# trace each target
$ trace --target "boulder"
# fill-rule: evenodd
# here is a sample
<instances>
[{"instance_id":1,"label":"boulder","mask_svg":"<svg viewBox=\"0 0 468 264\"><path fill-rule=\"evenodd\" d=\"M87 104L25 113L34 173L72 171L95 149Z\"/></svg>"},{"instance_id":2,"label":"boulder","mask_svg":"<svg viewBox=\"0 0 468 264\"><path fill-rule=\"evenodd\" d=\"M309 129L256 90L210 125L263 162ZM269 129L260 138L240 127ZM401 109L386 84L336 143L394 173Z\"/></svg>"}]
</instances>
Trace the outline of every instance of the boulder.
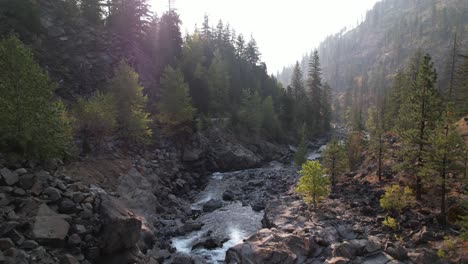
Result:
<instances>
[{"instance_id":1,"label":"boulder","mask_svg":"<svg viewBox=\"0 0 468 264\"><path fill-rule=\"evenodd\" d=\"M35 182L35 178L34 174L24 174L19 177L19 183L22 188L27 189L31 189Z\"/></svg>"},{"instance_id":2,"label":"boulder","mask_svg":"<svg viewBox=\"0 0 468 264\"><path fill-rule=\"evenodd\" d=\"M60 264L79 264L80 262L73 256L69 254L64 254L64 255L60 257Z\"/></svg>"},{"instance_id":3,"label":"boulder","mask_svg":"<svg viewBox=\"0 0 468 264\"><path fill-rule=\"evenodd\" d=\"M191 264L193 263L191 257L187 255L178 253L173 258L171 262L171 264Z\"/></svg>"},{"instance_id":4,"label":"boulder","mask_svg":"<svg viewBox=\"0 0 468 264\"><path fill-rule=\"evenodd\" d=\"M237 245L229 249L226 254L226 263L265 263L282 264L303 263L310 253L310 245L302 237L287 233L283 233L275 229L262 229L243 243Z\"/></svg>"},{"instance_id":5,"label":"boulder","mask_svg":"<svg viewBox=\"0 0 468 264\"><path fill-rule=\"evenodd\" d=\"M16 184L19 180L19 179L18 175L14 172L10 171L8 168L4 168L0 170L0 175L3 183L10 186Z\"/></svg>"},{"instance_id":6,"label":"boulder","mask_svg":"<svg viewBox=\"0 0 468 264\"><path fill-rule=\"evenodd\" d=\"M10 238L0 238L0 250L4 251L15 246L13 242Z\"/></svg>"},{"instance_id":7,"label":"boulder","mask_svg":"<svg viewBox=\"0 0 468 264\"><path fill-rule=\"evenodd\" d=\"M222 199L225 201L231 201L235 200L235 194L230 190L225 190L222 195Z\"/></svg>"},{"instance_id":8,"label":"boulder","mask_svg":"<svg viewBox=\"0 0 468 264\"><path fill-rule=\"evenodd\" d=\"M214 199L210 199L210 200L203 204L203 211L206 212L211 212L217 209L222 207L222 202L219 200Z\"/></svg>"},{"instance_id":9,"label":"boulder","mask_svg":"<svg viewBox=\"0 0 468 264\"><path fill-rule=\"evenodd\" d=\"M425 248L419 248L421 249L416 249L415 252L408 253L409 257L409 259L413 262L411 263L426 264L436 264L441 263L441 261L437 255L433 250Z\"/></svg>"},{"instance_id":10,"label":"boulder","mask_svg":"<svg viewBox=\"0 0 468 264\"><path fill-rule=\"evenodd\" d=\"M64 220L64 217L54 212L46 205L42 204L39 209L37 215L36 215L32 233L35 240L41 244L52 246L63 246L64 242L69 230L70 226L67 221Z\"/></svg>"},{"instance_id":11,"label":"boulder","mask_svg":"<svg viewBox=\"0 0 468 264\"><path fill-rule=\"evenodd\" d=\"M396 245L392 243L388 243L385 252L397 260L398 260L402 261L408 259L408 253L406 249L402 246L398 244L399 245Z\"/></svg>"},{"instance_id":12,"label":"boulder","mask_svg":"<svg viewBox=\"0 0 468 264\"><path fill-rule=\"evenodd\" d=\"M139 240L142 223L139 219L137 219L133 213L124 206L116 199L107 195L101 195L100 198L101 199L100 212L102 227L100 231L100 247L105 254L110 254L127 249L133 248Z\"/></svg>"},{"instance_id":13,"label":"boulder","mask_svg":"<svg viewBox=\"0 0 468 264\"><path fill-rule=\"evenodd\" d=\"M316 234L316 242L320 245L324 246L328 246L338 241L339 236L338 233L334 227L326 227L326 228L319 230Z\"/></svg>"},{"instance_id":14,"label":"boulder","mask_svg":"<svg viewBox=\"0 0 468 264\"><path fill-rule=\"evenodd\" d=\"M57 189L52 187L47 187L43 192L43 194L45 194L49 200L53 202L57 201L61 199L61 194L60 190Z\"/></svg>"}]
</instances>

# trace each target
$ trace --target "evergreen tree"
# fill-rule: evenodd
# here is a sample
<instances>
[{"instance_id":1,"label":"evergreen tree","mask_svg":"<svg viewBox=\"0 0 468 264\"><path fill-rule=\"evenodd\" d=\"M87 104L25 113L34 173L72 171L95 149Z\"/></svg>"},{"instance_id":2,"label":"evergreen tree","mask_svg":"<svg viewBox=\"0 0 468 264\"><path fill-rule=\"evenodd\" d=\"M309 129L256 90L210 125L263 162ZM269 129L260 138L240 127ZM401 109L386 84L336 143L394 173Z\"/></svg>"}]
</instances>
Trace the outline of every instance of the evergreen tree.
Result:
<instances>
[{"instance_id":1,"label":"evergreen tree","mask_svg":"<svg viewBox=\"0 0 468 264\"><path fill-rule=\"evenodd\" d=\"M64 107L60 101L53 101L52 96L57 86L50 81L47 75L34 60L31 51L23 45L17 37L9 37L0 41L0 150L5 153L16 153L27 158L34 158L43 160L56 157L61 158L69 153L71 146L71 126Z\"/></svg>"},{"instance_id":2,"label":"evergreen tree","mask_svg":"<svg viewBox=\"0 0 468 264\"><path fill-rule=\"evenodd\" d=\"M400 110L398 131L402 139L404 145L400 154L404 160L403 167L411 170L415 176L415 190L417 200L421 199L422 178L424 175L424 161L423 156L427 153L429 144L428 139L441 116L441 101L437 90L435 86L437 78L436 72L430 57L427 53L421 60L415 77L411 83L411 94L405 98Z\"/></svg>"},{"instance_id":3,"label":"evergreen tree","mask_svg":"<svg viewBox=\"0 0 468 264\"><path fill-rule=\"evenodd\" d=\"M94 24L98 24L102 21L103 15L103 11L101 7L102 3L102 0L81 0L80 3L80 8L83 15L90 23Z\"/></svg>"},{"instance_id":4,"label":"evergreen tree","mask_svg":"<svg viewBox=\"0 0 468 264\"><path fill-rule=\"evenodd\" d=\"M121 136L127 144L131 142L145 142L147 138L151 135L151 131L149 127L150 120L149 115L145 110L147 99L143 94L143 87L139 85L138 79L139 79L138 75L126 62L121 62L116 68L113 79L110 82L110 90L115 99L117 110L117 118L120 138Z\"/></svg>"},{"instance_id":5,"label":"evergreen tree","mask_svg":"<svg viewBox=\"0 0 468 264\"><path fill-rule=\"evenodd\" d=\"M255 65L260 61L260 55L261 55L258 49L257 43L253 37L252 36L249 42L248 42L246 47L245 49L246 59L250 64Z\"/></svg>"},{"instance_id":6,"label":"evergreen tree","mask_svg":"<svg viewBox=\"0 0 468 264\"><path fill-rule=\"evenodd\" d=\"M310 111L307 116L310 117L308 125L313 131L319 131L320 127L321 112L324 106L323 101L323 91L321 75L321 71L318 53L318 51L314 49L313 55L310 59L309 66L309 70L307 84L308 91L307 89L308 96L310 103Z\"/></svg>"},{"instance_id":7,"label":"evergreen tree","mask_svg":"<svg viewBox=\"0 0 468 264\"><path fill-rule=\"evenodd\" d=\"M325 173L319 162L315 161L308 161L302 165L302 170L298 173L302 176L299 180L298 185L295 191L304 196L306 202L313 205L313 209L317 209L317 203L328 195L330 191L330 183L328 177L324 177Z\"/></svg>"},{"instance_id":8,"label":"evergreen tree","mask_svg":"<svg viewBox=\"0 0 468 264\"><path fill-rule=\"evenodd\" d=\"M332 138L330 142L326 146L324 151L322 155L322 162L326 172L329 176L331 180L331 185L334 186L336 185L336 177L341 174L348 170L348 163L345 150L343 145L338 142L337 138Z\"/></svg>"},{"instance_id":9,"label":"evergreen tree","mask_svg":"<svg viewBox=\"0 0 468 264\"><path fill-rule=\"evenodd\" d=\"M362 157L363 147L363 142L362 133L357 131L351 131L348 135L345 142L345 148L347 151L349 166L350 169L356 169L359 165L361 161Z\"/></svg>"},{"instance_id":10,"label":"evergreen tree","mask_svg":"<svg viewBox=\"0 0 468 264\"><path fill-rule=\"evenodd\" d=\"M269 135L270 137L277 138L279 137L280 131L278 119L274 109L273 100L271 96L269 96L263 100L262 105L262 127L266 135Z\"/></svg>"},{"instance_id":11,"label":"evergreen tree","mask_svg":"<svg viewBox=\"0 0 468 264\"><path fill-rule=\"evenodd\" d=\"M325 132L329 131L330 129L330 125L332 117L332 109L331 105L332 103L331 92L331 88L328 83L325 83L323 87L322 106L322 118L321 129ZM339 103L338 106L339 108Z\"/></svg>"},{"instance_id":12,"label":"evergreen tree","mask_svg":"<svg viewBox=\"0 0 468 264\"><path fill-rule=\"evenodd\" d=\"M385 150L385 144L383 122L381 113L378 112L376 107L372 106L368 111L368 119L366 123L366 127L369 133L370 141L369 148L373 156L377 157L377 161L378 167L377 176L381 182L382 170L382 164L383 154Z\"/></svg>"},{"instance_id":13,"label":"evergreen tree","mask_svg":"<svg viewBox=\"0 0 468 264\"><path fill-rule=\"evenodd\" d=\"M307 143L305 126L304 124L301 130L301 140L296 152L294 156L294 160L295 166L302 166L307 160Z\"/></svg>"},{"instance_id":14,"label":"evergreen tree","mask_svg":"<svg viewBox=\"0 0 468 264\"><path fill-rule=\"evenodd\" d=\"M228 96L229 86L230 84L228 71L219 49L217 49L214 54L211 64L207 71L207 83L209 88L210 94L210 98L211 110L213 114L221 114L228 109L227 106L229 105Z\"/></svg>"},{"instance_id":15,"label":"evergreen tree","mask_svg":"<svg viewBox=\"0 0 468 264\"><path fill-rule=\"evenodd\" d=\"M185 83L183 73L178 69L174 69L168 65L161 80L161 99L158 105L159 111L158 119L165 127L166 132L175 136L183 136L184 134L191 133L192 129L192 124L194 116L195 110L192 106L187 83Z\"/></svg>"},{"instance_id":16,"label":"evergreen tree","mask_svg":"<svg viewBox=\"0 0 468 264\"><path fill-rule=\"evenodd\" d=\"M303 77L303 73L299 64L299 62L296 62L291 80L291 86L292 94L294 101L294 117L295 125L303 124L305 121L307 101L305 90Z\"/></svg>"},{"instance_id":17,"label":"evergreen tree","mask_svg":"<svg viewBox=\"0 0 468 264\"><path fill-rule=\"evenodd\" d=\"M261 98L257 92L251 93L246 92L243 97L239 115L240 123L247 131L258 135L260 131L262 124L262 112L261 110L262 102Z\"/></svg>"}]
</instances>

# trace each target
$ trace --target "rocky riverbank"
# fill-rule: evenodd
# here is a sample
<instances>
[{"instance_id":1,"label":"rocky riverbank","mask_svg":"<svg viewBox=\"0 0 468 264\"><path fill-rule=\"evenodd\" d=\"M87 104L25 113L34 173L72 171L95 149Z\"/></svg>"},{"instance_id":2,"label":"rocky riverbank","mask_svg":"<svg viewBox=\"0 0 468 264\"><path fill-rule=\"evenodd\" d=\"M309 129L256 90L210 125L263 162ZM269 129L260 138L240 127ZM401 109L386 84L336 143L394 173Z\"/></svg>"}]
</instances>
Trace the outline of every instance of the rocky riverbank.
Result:
<instances>
[{"instance_id":1,"label":"rocky riverbank","mask_svg":"<svg viewBox=\"0 0 468 264\"><path fill-rule=\"evenodd\" d=\"M109 148L105 156L83 158L79 161L64 165L57 162L41 165L28 161L9 161L8 157L0 157L0 263L35 263L39 264L52 263L161 263L172 257L172 262L177 263L177 256L173 257L175 250L170 238L189 233L202 227L201 223L191 220L201 213L191 207L191 202L208 181L209 171L243 169L259 166L271 159L291 155L286 147L280 147L263 141L253 144L241 142L219 130L214 130L204 135L196 135L191 145L185 147L183 152L174 148L172 143L162 141L150 151L136 152L124 155L115 147ZM261 210L276 188L264 174L251 171L236 183L237 188L229 188L233 193L223 193L224 200L237 200ZM242 196L247 189L254 190L247 195Z\"/></svg>"},{"instance_id":2,"label":"rocky riverbank","mask_svg":"<svg viewBox=\"0 0 468 264\"><path fill-rule=\"evenodd\" d=\"M267 206L262 223L264 228L244 242L229 249L226 255L226 262L230 264L241 263L363 263L371 264L398 263L420 263L424 264L441 263L462 263L464 257L461 249L456 249L459 255L452 259L440 259L436 251L443 243L444 231L439 229L435 223L435 215L418 206L414 209L403 212L400 230L395 232L383 226L382 222L386 214L379 206L379 198L383 193L382 189L383 184L372 184L364 180L359 180L362 175L349 174L346 180L335 189L333 194L321 204L317 211L311 211L307 205L291 189L289 193L270 202Z\"/></svg>"}]
</instances>

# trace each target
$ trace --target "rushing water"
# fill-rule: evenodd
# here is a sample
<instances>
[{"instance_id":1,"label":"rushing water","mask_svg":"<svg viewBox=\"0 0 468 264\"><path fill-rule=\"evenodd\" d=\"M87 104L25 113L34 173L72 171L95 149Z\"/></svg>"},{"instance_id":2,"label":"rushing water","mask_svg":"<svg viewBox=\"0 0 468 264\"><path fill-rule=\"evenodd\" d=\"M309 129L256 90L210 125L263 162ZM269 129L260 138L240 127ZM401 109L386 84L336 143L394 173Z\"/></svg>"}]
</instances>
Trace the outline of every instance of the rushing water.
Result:
<instances>
[{"instance_id":1,"label":"rushing water","mask_svg":"<svg viewBox=\"0 0 468 264\"><path fill-rule=\"evenodd\" d=\"M262 227L261 221L263 217L263 212L255 212L249 205L245 206L240 202L227 202L223 201L222 207L212 212L202 214L197 220L204 224L201 230L192 232L183 236L173 238L172 243L178 252L185 253L194 256L198 256L202 258L208 263L224 263L226 251L251 236ZM205 189L199 193L195 201L192 205L192 209L201 210L204 203L212 199L222 200L222 195L225 190L229 189L233 181L241 179L250 172L248 170L224 173L213 173L209 182ZM202 238L206 235L208 231L212 232L210 236L226 241L222 247L210 250L203 248L199 248L193 249L193 246ZM307 158L310 160L318 159L324 146L318 149L309 153ZM289 165L285 165L277 162L273 162L264 170L276 170Z\"/></svg>"},{"instance_id":2,"label":"rushing water","mask_svg":"<svg viewBox=\"0 0 468 264\"><path fill-rule=\"evenodd\" d=\"M205 224L200 231L196 231L183 236L174 238L172 241L173 246L180 252L200 256L205 259L208 263L223 263L226 251L231 247L241 242L252 235L261 228L261 220L264 213L253 211L250 206L243 206L241 202L223 202L223 206L212 212L202 214L197 220ZM197 200L192 206L193 209L201 210L203 204L211 199L222 200L222 194L229 186L229 178L234 177L244 172L219 173L214 173L208 185L199 195ZM209 231L212 232L211 236L222 240L227 240L221 248L210 250L202 248L192 249L193 245Z\"/></svg>"}]
</instances>

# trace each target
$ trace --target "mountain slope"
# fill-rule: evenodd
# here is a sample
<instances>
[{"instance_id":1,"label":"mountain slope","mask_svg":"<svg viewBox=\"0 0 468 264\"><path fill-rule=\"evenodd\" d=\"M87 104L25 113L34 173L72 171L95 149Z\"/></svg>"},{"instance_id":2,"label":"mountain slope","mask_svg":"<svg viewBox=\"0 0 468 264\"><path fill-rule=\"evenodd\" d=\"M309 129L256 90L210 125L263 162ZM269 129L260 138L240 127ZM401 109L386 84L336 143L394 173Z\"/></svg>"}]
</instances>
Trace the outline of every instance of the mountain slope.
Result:
<instances>
[{"instance_id":1,"label":"mountain slope","mask_svg":"<svg viewBox=\"0 0 468 264\"><path fill-rule=\"evenodd\" d=\"M406 63L411 55L418 49L430 53L434 60L439 73L440 84L444 84L447 79L446 71L453 41L454 33L457 33L458 46L462 48L468 46L468 0L383 0L375 5L373 9L367 12L365 20L355 28L348 31L344 30L328 37L318 46L324 76L335 89L343 90L352 85L350 81L359 76L364 77L368 85L384 87L388 86L387 82L379 80L379 76L387 76L392 74ZM292 72L292 67L286 67L277 77L285 86L289 84ZM309 56L304 56L300 62L304 71L307 72Z\"/></svg>"}]
</instances>

